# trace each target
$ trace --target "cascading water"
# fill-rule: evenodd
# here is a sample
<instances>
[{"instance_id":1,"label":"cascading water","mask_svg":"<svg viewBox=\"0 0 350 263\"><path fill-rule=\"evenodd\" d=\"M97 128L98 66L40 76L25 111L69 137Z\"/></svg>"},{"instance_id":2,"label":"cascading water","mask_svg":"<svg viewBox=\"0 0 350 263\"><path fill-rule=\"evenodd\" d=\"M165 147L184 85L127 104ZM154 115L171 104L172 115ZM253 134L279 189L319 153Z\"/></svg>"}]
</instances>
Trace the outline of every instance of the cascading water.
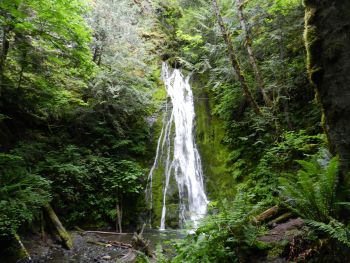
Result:
<instances>
[{"instance_id":1,"label":"cascading water","mask_svg":"<svg viewBox=\"0 0 350 263\"><path fill-rule=\"evenodd\" d=\"M206 214L208 201L204 190L202 166L200 156L194 141L193 126L195 114L194 109L193 95L189 81L189 77L185 78L178 69L169 69L166 63L163 63L162 72L162 78L165 84L168 96L171 101L171 108L167 103L163 121L163 125L157 146L156 157L148 178L149 183L146 192L146 198L152 210L152 188L153 174L164 153L164 170L165 180L163 194L163 204L160 229L165 229L165 221L167 209L167 194L171 175L175 178L177 185L179 197L179 212L180 226L189 221L193 222L193 227L197 227L197 222ZM176 125L173 130L173 123ZM174 141L170 140L174 137Z\"/></svg>"}]
</instances>

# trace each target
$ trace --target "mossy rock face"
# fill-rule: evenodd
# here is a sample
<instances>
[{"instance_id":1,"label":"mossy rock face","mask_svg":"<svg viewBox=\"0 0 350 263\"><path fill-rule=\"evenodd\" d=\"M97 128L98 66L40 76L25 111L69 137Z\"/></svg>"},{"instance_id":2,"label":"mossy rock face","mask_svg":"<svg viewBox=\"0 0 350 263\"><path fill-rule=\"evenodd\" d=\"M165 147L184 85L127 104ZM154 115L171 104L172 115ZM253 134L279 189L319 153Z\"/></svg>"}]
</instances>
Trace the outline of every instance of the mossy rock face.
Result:
<instances>
[{"instance_id":1,"label":"mossy rock face","mask_svg":"<svg viewBox=\"0 0 350 263\"><path fill-rule=\"evenodd\" d=\"M194 101L196 117L195 124L196 143L201 156L205 184L207 194L210 200L216 200L224 198L228 198L233 195L233 181L228 172L226 166L226 162L228 155L228 150L222 143L225 131L222 123L213 113L214 101L213 96L209 89L205 88L203 83L205 83L205 76L195 75L192 80L192 86L194 97Z\"/></svg>"},{"instance_id":2,"label":"mossy rock face","mask_svg":"<svg viewBox=\"0 0 350 263\"><path fill-rule=\"evenodd\" d=\"M179 222L179 207L178 203L168 203L166 207L166 219L165 224L167 228L171 228L175 229L180 227Z\"/></svg>"}]
</instances>

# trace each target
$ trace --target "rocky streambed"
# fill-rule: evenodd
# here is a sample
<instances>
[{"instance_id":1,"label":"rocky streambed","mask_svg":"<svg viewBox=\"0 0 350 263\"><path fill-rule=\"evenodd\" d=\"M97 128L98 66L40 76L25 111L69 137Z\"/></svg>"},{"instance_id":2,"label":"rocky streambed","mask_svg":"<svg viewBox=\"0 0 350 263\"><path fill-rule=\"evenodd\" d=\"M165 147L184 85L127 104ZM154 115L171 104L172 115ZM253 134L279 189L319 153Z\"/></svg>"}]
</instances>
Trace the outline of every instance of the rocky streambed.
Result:
<instances>
[{"instance_id":1,"label":"rocky streambed","mask_svg":"<svg viewBox=\"0 0 350 263\"><path fill-rule=\"evenodd\" d=\"M43 239L38 236L33 236L29 238L23 238L23 243L31 257L31 261L25 257L16 262L28 262L43 263L49 262L53 263L78 262L95 262L99 263L114 262L135 262L137 257L144 256L134 247L128 246L135 243L133 239L134 234L97 233L88 231L84 232L74 231L70 233L73 240L73 249L67 250L60 245L56 243L51 239ZM155 251L157 248L163 252L170 254L173 252L173 246L174 240L184 237L185 233L179 231L171 230L162 231L156 230L147 230L142 235L143 239L147 241L151 251ZM151 261L155 259L155 252L152 257L148 257Z\"/></svg>"}]
</instances>

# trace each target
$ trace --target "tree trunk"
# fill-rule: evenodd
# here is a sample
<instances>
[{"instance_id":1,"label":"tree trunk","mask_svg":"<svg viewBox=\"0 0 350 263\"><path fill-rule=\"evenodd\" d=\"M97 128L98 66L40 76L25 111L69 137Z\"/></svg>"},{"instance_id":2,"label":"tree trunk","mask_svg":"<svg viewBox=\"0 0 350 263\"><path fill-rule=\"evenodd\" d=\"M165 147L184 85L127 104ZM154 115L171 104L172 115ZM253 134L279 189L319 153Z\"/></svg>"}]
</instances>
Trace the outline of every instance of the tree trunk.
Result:
<instances>
[{"instance_id":1,"label":"tree trunk","mask_svg":"<svg viewBox=\"0 0 350 263\"><path fill-rule=\"evenodd\" d=\"M235 54L235 50L231 39L231 36L224 23L217 2L217 0L212 0L213 7L216 14L218 25L219 23L220 29L227 47L228 54L233 68L235 72L238 76L239 81L244 93L244 94L248 99L255 112L260 115L262 115L262 113L258 105L252 95L250 91L246 80L241 69L237 58Z\"/></svg>"},{"instance_id":2,"label":"tree trunk","mask_svg":"<svg viewBox=\"0 0 350 263\"><path fill-rule=\"evenodd\" d=\"M270 99L265 90L265 86L264 81L260 73L260 71L258 67L256 58L254 54L254 52L251 45L252 41L250 37L249 31L247 27L243 12L243 8L244 2L243 0L237 0L237 11L243 33L244 34L245 42L244 44L247 50L247 52L249 56L249 60L254 72L255 77L257 81L260 93L261 93L266 105L271 108L272 104L271 99Z\"/></svg>"},{"instance_id":3,"label":"tree trunk","mask_svg":"<svg viewBox=\"0 0 350 263\"><path fill-rule=\"evenodd\" d=\"M92 58L93 62L97 63L96 62L97 60L99 55L99 51L100 49L98 45L97 44L94 48L93 60Z\"/></svg>"},{"instance_id":4,"label":"tree trunk","mask_svg":"<svg viewBox=\"0 0 350 263\"><path fill-rule=\"evenodd\" d=\"M2 44L2 48L0 56L0 96L1 94L4 83L4 74L5 64L7 57L8 52L10 47L10 44L8 39L8 35L9 31L7 28L3 28Z\"/></svg>"},{"instance_id":5,"label":"tree trunk","mask_svg":"<svg viewBox=\"0 0 350 263\"><path fill-rule=\"evenodd\" d=\"M7 54L9 50L10 44L9 45L8 35L7 37L8 32L9 32L7 28L5 28L3 29L2 44L2 49L0 59L0 73L2 74L4 69L4 65L7 57Z\"/></svg>"},{"instance_id":6,"label":"tree trunk","mask_svg":"<svg viewBox=\"0 0 350 263\"><path fill-rule=\"evenodd\" d=\"M349 183L346 175L350 170L350 73L350 1L346 0L304 0L306 9L305 16L305 41L307 52L307 67L310 80L316 91L316 95L322 106L323 112L323 125L328 137L331 151L333 153L339 154L340 160L340 167L342 184Z\"/></svg>"},{"instance_id":7,"label":"tree trunk","mask_svg":"<svg viewBox=\"0 0 350 263\"><path fill-rule=\"evenodd\" d=\"M60 238L63 245L68 249L72 249L73 247L73 243L71 238L69 234L66 230L62 224L54 211L50 205L49 204L45 206L45 210L48 216L56 229L57 232L59 237Z\"/></svg>"},{"instance_id":8,"label":"tree trunk","mask_svg":"<svg viewBox=\"0 0 350 263\"><path fill-rule=\"evenodd\" d=\"M41 209L40 216L40 227L41 239L44 241L46 241L45 226L45 221L43 212Z\"/></svg>"},{"instance_id":9,"label":"tree trunk","mask_svg":"<svg viewBox=\"0 0 350 263\"><path fill-rule=\"evenodd\" d=\"M122 233L122 208L121 204L120 206L119 197L116 203L116 232L119 231L119 233Z\"/></svg>"},{"instance_id":10,"label":"tree trunk","mask_svg":"<svg viewBox=\"0 0 350 263\"><path fill-rule=\"evenodd\" d=\"M20 255L21 253L24 257L25 258L29 260L30 263L32 259L28 251L25 247L21 240L19 235L16 233L14 236L20 246ZM23 258L21 258L18 262L23 260Z\"/></svg>"}]
</instances>

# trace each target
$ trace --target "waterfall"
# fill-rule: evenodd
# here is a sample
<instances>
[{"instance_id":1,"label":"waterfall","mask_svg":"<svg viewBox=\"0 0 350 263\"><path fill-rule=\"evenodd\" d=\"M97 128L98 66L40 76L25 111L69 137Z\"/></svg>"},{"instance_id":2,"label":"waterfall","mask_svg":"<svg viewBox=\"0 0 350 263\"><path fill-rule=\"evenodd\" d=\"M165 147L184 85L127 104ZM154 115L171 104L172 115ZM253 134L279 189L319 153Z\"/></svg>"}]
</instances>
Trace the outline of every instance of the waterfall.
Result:
<instances>
[{"instance_id":1,"label":"waterfall","mask_svg":"<svg viewBox=\"0 0 350 263\"><path fill-rule=\"evenodd\" d=\"M165 84L167 94L170 99L170 107L167 102L163 120L163 125L160 136L158 140L155 160L148 177L148 185L146 191L146 199L150 204L150 208L152 208L152 188L153 174L158 165L158 162L162 159L162 155L165 154L164 163L164 173L163 204L160 229L165 229L165 221L167 210L167 194L169 187L170 179L173 175L177 184L179 199L179 214L180 226L189 221L193 223L193 227L196 227L199 220L206 214L208 201L204 189L203 174L200 156L196 145L194 139L193 129L195 116L192 90L189 81L189 77L185 78L179 69L169 69L166 63L163 63L162 70L162 78Z\"/></svg>"}]
</instances>

